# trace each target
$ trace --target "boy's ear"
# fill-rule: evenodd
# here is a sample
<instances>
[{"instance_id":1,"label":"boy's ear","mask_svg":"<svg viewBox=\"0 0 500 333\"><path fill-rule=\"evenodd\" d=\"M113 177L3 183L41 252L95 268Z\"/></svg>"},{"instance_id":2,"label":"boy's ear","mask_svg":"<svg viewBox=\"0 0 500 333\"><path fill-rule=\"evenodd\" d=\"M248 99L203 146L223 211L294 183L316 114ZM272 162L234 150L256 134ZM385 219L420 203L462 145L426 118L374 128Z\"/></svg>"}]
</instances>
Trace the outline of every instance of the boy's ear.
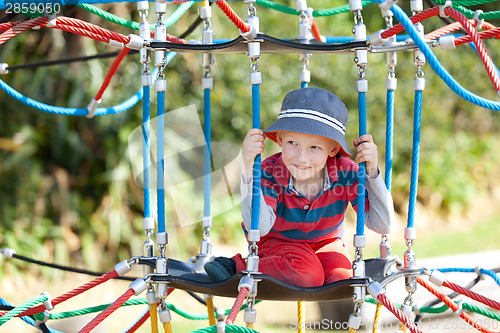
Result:
<instances>
[{"instance_id":1,"label":"boy's ear","mask_svg":"<svg viewBox=\"0 0 500 333\"><path fill-rule=\"evenodd\" d=\"M334 146L329 154L330 157L332 157L336 156L338 152L339 152L341 148L340 143L339 145L336 141Z\"/></svg>"},{"instance_id":2,"label":"boy's ear","mask_svg":"<svg viewBox=\"0 0 500 333\"><path fill-rule=\"evenodd\" d=\"M278 147L282 148L282 139L279 131L278 133L277 131L276 136L276 143L280 146Z\"/></svg>"}]
</instances>

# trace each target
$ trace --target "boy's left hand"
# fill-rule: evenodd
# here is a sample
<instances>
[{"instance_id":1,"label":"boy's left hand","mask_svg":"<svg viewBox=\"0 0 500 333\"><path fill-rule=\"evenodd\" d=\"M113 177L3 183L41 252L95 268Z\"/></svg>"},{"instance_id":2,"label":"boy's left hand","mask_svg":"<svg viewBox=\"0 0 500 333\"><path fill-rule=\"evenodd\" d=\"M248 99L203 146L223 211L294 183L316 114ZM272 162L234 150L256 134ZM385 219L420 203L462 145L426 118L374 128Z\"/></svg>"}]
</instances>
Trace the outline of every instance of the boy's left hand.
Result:
<instances>
[{"instance_id":1,"label":"boy's left hand","mask_svg":"<svg viewBox=\"0 0 500 333\"><path fill-rule=\"evenodd\" d=\"M353 143L356 148L356 153L355 160L357 163L366 162L366 173L370 178L374 178L378 177L379 171L378 172L377 151L377 147L373 140L373 136L366 134L358 138L353 140Z\"/></svg>"}]
</instances>

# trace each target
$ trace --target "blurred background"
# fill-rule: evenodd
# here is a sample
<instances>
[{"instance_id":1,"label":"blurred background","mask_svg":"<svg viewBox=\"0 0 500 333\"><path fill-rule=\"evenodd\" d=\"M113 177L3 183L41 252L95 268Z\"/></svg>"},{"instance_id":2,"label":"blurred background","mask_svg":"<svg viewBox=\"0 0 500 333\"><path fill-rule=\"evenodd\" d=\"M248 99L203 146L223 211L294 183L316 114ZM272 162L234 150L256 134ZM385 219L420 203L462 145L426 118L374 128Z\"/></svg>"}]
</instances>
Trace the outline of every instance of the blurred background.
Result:
<instances>
[{"instance_id":1,"label":"blurred background","mask_svg":"<svg viewBox=\"0 0 500 333\"><path fill-rule=\"evenodd\" d=\"M134 179L130 162L139 156L128 156L128 137L142 122L142 103L123 113L92 118L55 115L35 110L16 101L2 91L0 97L0 247L11 247L20 254L55 263L108 272L119 261L141 254L145 237L142 228L143 192ZM424 68L426 82L422 111L420 176L416 223L419 235L414 248L419 258L497 249L500 192L499 145L500 116L497 112L478 107L456 96L427 64ZM12 71L0 78L22 94L51 105L82 108L87 106L99 88L114 58ZM212 137L214 141L240 145L251 123L251 90L248 78L250 63L245 54L217 55L212 71L214 86L212 93ZM399 52L396 73L398 84L395 100L394 167L392 190L399 225L391 235L396 253L403 254L402 230L407 215L410 177L413 113L413 81L416 69L411 52ZM0 46L0 62L11 66L115 51L107 45L55 29L44 28L23 32ZM324 88L335 93L344 101L350 113L346 137L350 143L357 135L357 95L355 88L357 72L352 55L313 55L310 60L311 86ZM298 54L262 54L259 68L263 77L261 88L261 122L264 129L277 117L282 99L287 92L299 88L300 61ZM203 124L203 91L201 85L203 70L200 54L178 54L167 67L167 112L189 105L195 105ZM434 50L438 58L455 79L467 89L493 101L497 97L480 59L471 47L463 45L451 51ZM385 146L385 82L387 71L384 54L370 54L366 77L369 81L368 104L368 128L379 148L379 163L383 174ZM167 229L170 241L166 250L170 257L186 260L198 252L202 231L200 224L183 224L171 198L167 198ZM211 235L217 253L229 255L246 247L240 226L240 208L237 202L233 208L215 216ZM124 102L140 88L141 65L135 53L124 60L103 97L101 106L111 106ZM278 38L293 38L297 36L298 17L284 14L262 7L257 7L262 32ZM50 282L61 278L61 273L17 262L6 263L0 256L0 279L36 276ZM314 18L324 36L352 36L352 13ZM62 6L62 15L81 19L126 35L137 32L109 22L78 6ZM239 32L217 7L213 6L212 25L216 39L233 39ZM128 20L140 21L135 3L98 4L103 9ZM386 27L376 3L362 10L369 34ZM200 4L196 3L167 32L177 36L184 32L197 17ZM347 1L311 0L307 3L316 10L345 5ZM492 59L498 63L500 49L496 38L484 41ZM426 33L445 25L437 16L423 22ZM371 247L367 251L367 256L377 256L379 236L369 233ZM247 5L240 2L229 3L245 19ZM498 2L494 2L470 8L488 11L498 9ZM185 39L201 39L202 24ZM22 15L6 17L3 10L0 16L12 21L27 19ZM268 141L265 156L277 151L277 147ZM189 191L185 192L186 209L193 204ZM281 0L275 2L294 8L295 1ZM410 1L403 1L399 4L408 14ZM346 224L352 229L355 218L350 215ZM169 4L167 16L178 6ZM156 22L151 4L150 22ZM352 238L346 235L345 241L350 244ZM152 111L157 106L153 96Z\"/></svg>"}]
</instances>

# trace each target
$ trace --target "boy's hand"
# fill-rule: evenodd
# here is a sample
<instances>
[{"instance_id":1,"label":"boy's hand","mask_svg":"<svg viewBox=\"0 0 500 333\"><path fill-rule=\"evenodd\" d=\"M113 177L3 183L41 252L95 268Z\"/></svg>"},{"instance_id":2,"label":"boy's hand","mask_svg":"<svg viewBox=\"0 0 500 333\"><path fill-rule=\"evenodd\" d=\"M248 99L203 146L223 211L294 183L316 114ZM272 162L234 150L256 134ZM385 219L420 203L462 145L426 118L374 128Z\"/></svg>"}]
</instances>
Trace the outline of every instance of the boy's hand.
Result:
<instances>
[{"instance_id":1,"label":"boy's hand","mask_svg":"<svg viewBox=\"0 0 500 333\"><path fill-rule=\"evenodd\" d=\"M357 163L366 162L366 171L367 175L371 178L376 178L379 173L378 169L377 154L377 147L374 142L372 136L368 134L364 134L359 138L353 140L353 143L356 148L356 153L355 160Z\"/></svg>"},{"instance_id":2,"label":"boy's hand","mask_svg":"<svg viewBox=\"0 0 500 333\"><path fill-rule=\"evenodd\" d=\"M255 157L260 154L264 151L264 144L265 134L259 129L253 128L248 131L246 136L243 142L242 152L243 158L243 163L244 163L242 172L246 180L250 179L253 174L253 166Z\"/></svg>"}]
</instances>

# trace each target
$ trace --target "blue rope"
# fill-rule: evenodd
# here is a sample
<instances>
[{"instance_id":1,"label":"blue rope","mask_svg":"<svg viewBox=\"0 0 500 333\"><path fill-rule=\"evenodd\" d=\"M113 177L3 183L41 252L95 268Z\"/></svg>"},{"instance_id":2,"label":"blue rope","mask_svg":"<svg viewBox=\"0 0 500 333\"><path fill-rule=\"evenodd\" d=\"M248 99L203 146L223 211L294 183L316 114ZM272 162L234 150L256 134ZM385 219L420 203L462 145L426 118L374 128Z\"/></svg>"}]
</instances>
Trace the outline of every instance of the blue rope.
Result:
<instances>
[{"instance_id":1,"label":"blue rope","mask_svg":"<svg viewBox=\"0 0 500 333\"><path fill-rule=\"evenodd\" d=\"M164 116L165 104L165 91L158 91L157 94L157 164L157 202L158 224L158 232L162 233L165 232L165 193L164 170L164 132L165 120Z\"/></svg>"},{"instance_id":2,"label":"blue rope","mask_svg":"<svg viewBox=\"0 0 500 333\"><path fill-rule=\"evenodd\" d=\"M435 72L457 95L470 102L479 106L493 110L500 111L500 102L489 100L479 96L465 89L457 82L441 64L430 48L418 34L413 24L404 11L397 5L392 5L391 10L396 18L402 25L419 48L424 54L428 63ZM382 0L375 0L378 2L382 2Z\"/></svg>"},{"instance_id":3,"label":"blue rope","mask_svg":"<svg viewBox=\"0 0 500 333\"><path fill-rule=\"evenodd\" d=\"M204 193L204 216L207 217L211 214L210 206L211 192L210 194L211 184L211 89L204 89L204 133L205 137L204 154L204 183L203 187Z\"/></svg>"},{"instance_id":4,"label":"blue rope","mask_svg":"<svg viewBox=\"0 0 500 333\"><path fill-rule=\"evenodd\" d=\"M308 86L308 82L302 81L301 84L301 88L307 88Z\"/></svg>"},{"instance_id":5,"label":"blue rope","mask_svg":"<svg viewBox=\"0 0 500 333\"><path fill-rule=\"evenodd\" d=\"M147 218L151 217L150 204L151 189L150 188L150 173L149 173L151 161L150 160L150 92L151 86L143 86L143 128L142 126L143 134L143 174L144 208L144 217Z\"/></svg>"},{"instance_id":6,"label":"blue rope","mask_svg":"<svg viewBox=\"0 0 500 333\"><path fill-rule=\"evenodd\" d=\"M28 97L23 95L5 83L4 81L0 80L0 88L13 98L26 105L44 112L63 115L74 116L87 116L89 111L85 108L70 108L53 106L36 101ZM137 104L143 97L143 91L141 87L135 94L126 101L116 106L105 108L97 108L95 114L97 116L116 114L129 109ZM167 65L175 56L178 52L167 52L166 63ZM157 69L153 70L153 82L154 82Z\"/></svg>"},{"instance_id":7,"label":"blue rope","mask_svg":"<svg viewBox=\"0 0 500 333\"><path fill-rule=\"evenodd\" d=\"M36 101L23 95L9 86L4 81L0 80L0 88L13 98L26 105L44 112L55 114L73 116L87 116L89 111L85 108L70 108L53 106ZM97 116L116 114L127 110L135 105L143 96L143 92L141 88L130 98L121 104L112 107L104 108L97 108L95 114Z\"/></svg>"},{"instance_id":8,"label":"blue rope","mask_svg":"<svg viewBox=\"0 0 500 333\"><path fill-rule=\"evenodd\" d=\"M252 203L251 226L251 230L258 230L259 226L260 197L261 185L261 156L260 154L255 157L253 173ZM253 128L260 128L260 85L255 83L252 87L252 123Z\"/></svg>"},{"instance_id":9,"label":"blue rope","mask_svg":"<svg viewBox=\"0 0 500 333\"><path fill-rule=\"evenodd\" d=\"M363 235L364 233L365 202L365 194L366 172L366 162L359 163L358 178L358 185L357 208L357 218L356 235ZM366 108L366 96L365 92L358 92L358 103L359 125L359 136L365 135L367 131Z\"/></svg>"},{"instance_id":10,"label":"blue rope","mask_svg":"<svg viewBox=\"0 0 500 333\"><path fill-rule=\"evenodd\" d=\"M414 224L415 212L416 201L417 197L418 181L419 157L420 153L420 136L421 118L422 96L423 90L416 90L415 93L414 109L413 132L412 162L411 167L411 174L410 195L409 202L408 217L407 228L413 228Z\"/></svg>"},{"instance_id":11,"label":"blue rope","mask_svg":"<svg viewBox=\"0 0 500 333\"><path fill-rule=\"evenodd\" d=\"M42 330L41 329L35 326L35 320L28 316L24 316L19 318L28 324L38 329L38 330ZM12 304L1 298L0 299L0 304L2 305L9 306L13 306ZM63 333L59 331L48 327L47 326L48 331L52 333Z\"/></svg>"},{"instance_id":12,"label":"blue rope","mask_svg":"<svg viewBox=\"0 0 500 333\"><path fill-rule=\"evenodd\" d=\"M438 270L443 273L454 272L471 273L475 273L475 269L471 268L439 268ZM500 285L500 279L495 271L480 268L480 273L483 274L488 275L493 278L498 285Z\"/></svg>"},{"instance_id":13,"label":"blue rope","mask_svg":"<svg viewBox=\"0 0 500 333\"><path fill-rule=\"evenodd\" d=\"M393 140L394 132L393 134L394 122L394 90L387 89L386 110L386 139L385 148L386 146L385 155L385 182L387 189L391 192L392 183L393 155Z\"/></svg>"}]
</instances>

